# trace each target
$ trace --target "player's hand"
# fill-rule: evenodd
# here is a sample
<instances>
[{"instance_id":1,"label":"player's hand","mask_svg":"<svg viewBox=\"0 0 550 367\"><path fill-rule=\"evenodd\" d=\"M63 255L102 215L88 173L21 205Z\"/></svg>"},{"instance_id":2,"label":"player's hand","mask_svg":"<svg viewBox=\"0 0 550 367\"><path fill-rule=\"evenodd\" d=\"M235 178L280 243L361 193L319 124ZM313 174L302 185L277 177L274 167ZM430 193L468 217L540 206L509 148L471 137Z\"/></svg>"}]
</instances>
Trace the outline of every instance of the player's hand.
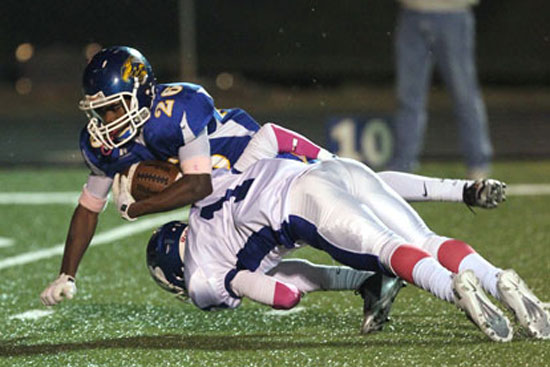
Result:
<instances>
[{"instance_id":1,"label":"player's hand","mask_svg":"<svg viewBox=\"0 0 550 367\"><path fill-rule=\"evenodd\" d=\"M463 195L463 200L467 205L490 209L495 208L501 203L506 200L506 183L492 179L482 179L474 181L472 184L468 184L464 186Z\"/></svg>"},{"instance_id":2,"label":"player's hand","mask_svg":"<svg viewBox=\"0 0 550 367\"><path fill-rule=\"evenodd\" d=\"M114 197L115 204L122 218L129 221L134 221L138 218L133 218L128 215L128 210L131 204L135 202L135 200L130 193L130 184L129 180L125 175L121 175L117 173L114 178L112 189Z\"/></svg>"},{"instance_id":3,"label":"player's hand","mask_svg":"<svg viewBox=\"0 0 550 367\"><path fill-rule=\"evenodd\" d=\"M68 299L72 299L77 290L75 284L75 280L73 277L63 273L61 273L58 278L54 281L42 292L40 297L42 302L45 306L52 306L62 301L64 297Z\"/></svg>"}]
</instances>

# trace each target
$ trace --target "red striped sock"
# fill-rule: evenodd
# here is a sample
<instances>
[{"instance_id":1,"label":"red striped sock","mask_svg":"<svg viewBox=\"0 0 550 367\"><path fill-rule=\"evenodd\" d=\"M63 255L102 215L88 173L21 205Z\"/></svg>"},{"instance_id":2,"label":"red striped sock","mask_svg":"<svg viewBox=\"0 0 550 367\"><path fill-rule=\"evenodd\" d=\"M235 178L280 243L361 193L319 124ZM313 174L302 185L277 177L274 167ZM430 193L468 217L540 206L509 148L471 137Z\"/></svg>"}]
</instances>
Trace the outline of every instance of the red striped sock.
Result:
<instances>
[{"instance_id":1,"label":"red striped sock","mask_svg":"<svg viewBox=\"0 0 550 367\"><path fill-rule=\"evenodd\" d=\"M450 239L441 244L438 251L437 255L439 263L449 270L454 273L458 273L459 271L460 264L465 257L471 253L475 253L474 249L464 242L454 239Z\"/></svg>"},{"instance_id":2,"label":"red striped sock","mask_svg":"<svg viewBox=\"0 0 550 367\"><path fill-rule=\"evenodd\" d=\"M391 267L396 274L397 275L408 282L414 284L413 276L412 275L414 267L422 258L430 257L429 253L417 247L408 244L404 244L399 246L394 252L391 257L390 260Z\"/></svg>"}]
</instances>

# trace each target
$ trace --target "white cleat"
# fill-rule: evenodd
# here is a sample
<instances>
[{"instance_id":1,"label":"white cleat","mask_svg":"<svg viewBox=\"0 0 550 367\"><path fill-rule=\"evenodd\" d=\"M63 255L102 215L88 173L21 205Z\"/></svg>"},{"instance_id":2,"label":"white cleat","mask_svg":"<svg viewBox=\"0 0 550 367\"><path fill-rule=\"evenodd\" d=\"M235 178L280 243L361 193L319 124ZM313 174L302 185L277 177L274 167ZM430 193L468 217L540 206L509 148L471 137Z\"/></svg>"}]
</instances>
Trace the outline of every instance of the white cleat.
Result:
<instances>
[{"instance_id":1,"label":"white cleat","mask_svg":"<svg viewBox=\"0 0 550 367\"><path fill-rule=\"evenodd\" d=\"M492 303L483 291L479 280L471 270L467 270L455 276L452 284L455 301L458 307L464 311L473 323L477 325L491 340L501 342L507 342L511 340L513 335L513 330L508 319L500 309Z\"/></svg>"},{"instance_id":2,"label":"white cleat","mask_svg":"<svg viewBox=\"0 0 550 367\"><path fill-rule=\"evenodd\" d=\"M514 270L505 270L498 275L497 288L502 302L514 313L516 318L521 325L526 328L530 336L539 339L550 339L550 313L543 303L531 292L525 283Z\"/></svg>"}]
</instances>

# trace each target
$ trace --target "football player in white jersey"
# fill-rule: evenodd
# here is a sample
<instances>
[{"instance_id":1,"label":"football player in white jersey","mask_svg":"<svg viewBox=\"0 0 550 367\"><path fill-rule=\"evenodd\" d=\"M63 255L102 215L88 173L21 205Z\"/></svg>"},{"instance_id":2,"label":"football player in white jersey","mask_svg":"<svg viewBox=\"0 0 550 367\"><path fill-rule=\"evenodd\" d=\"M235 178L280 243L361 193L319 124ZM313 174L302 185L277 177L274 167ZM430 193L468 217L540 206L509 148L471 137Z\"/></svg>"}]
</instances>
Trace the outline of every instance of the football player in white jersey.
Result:
<instances>
[{"instance_id":1,"label":"football player in white jersey","mask_svg":"<svg viewBox=\"0 0 550 367\"><path fill-rule=\"evenodd\" d=\"M300 274L281 271L283 256L304 243L329 253L336 260L355 269L366 271L379 271L399 277L431 293L442 300L455 303L493 341L508 341L512 339L512 326L503 312L488 298L485 291L512 310L519 322L533 338L550 339L550 315L541 302L527 287L524 281L512 270L503 270L493 265L462 241L441 236L431 231L414 210L372 171L358 162L345 159L334 159L307 166L297 162L269 159L254 164L242 174L218 171L213 174L214 194L194 204L190 214L189 225L171 223L155 234L149 244L147 254L149 268L153 277L167 289L180 294L187 294L196 306L204 310L238 307L242 296L273 307L286 309L295 307L304 291Z\"/></svg>"},{"instance_id":2,"label":"football player in white jersey","mask_svg":"<svg viewBox=\"0 0 550 367\"><path fill-rule=\"evenodd\" d=\"M75 276L80 262L94 234L99 215L105 205L114 177L134 163L145 160L164 160L179 162L183 177L157 196L136 202L130 195L116 195L116 206L125 220L133 220L142 215L175 209L204 198L211 190L210 175L212 168L223 167L244 170L253 162L261 158L287 153L298 155L310 160L332 158L331 154L302 136L274 124L266 124L261 127L241 108L217 110L211 97L201 86L188 83L157 84L150 63L136 50L128 47L116 46L101 51L90 61L83 75L84 97L79 106L90 118L80 137L80 145L85 162L91 171L71 220L59 276L41 294L42 303L53 306L65 297L71 298L76 291ZM393 172L385 172L380 175L407 200L431 200L462 201L474 206L493 207L504 199L504 184L494 180L472 181L433 179Z\"/></svg>"}]
</instances>

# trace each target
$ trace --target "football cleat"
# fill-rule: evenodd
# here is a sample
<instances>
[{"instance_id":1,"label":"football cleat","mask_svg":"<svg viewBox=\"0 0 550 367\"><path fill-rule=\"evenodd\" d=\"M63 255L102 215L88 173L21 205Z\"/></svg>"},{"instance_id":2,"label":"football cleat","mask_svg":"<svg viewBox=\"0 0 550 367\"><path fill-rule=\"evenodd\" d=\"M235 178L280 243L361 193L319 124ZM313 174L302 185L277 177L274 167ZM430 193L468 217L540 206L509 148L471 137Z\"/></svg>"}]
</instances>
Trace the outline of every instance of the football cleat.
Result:
<instances>
[{"instance_id":1,"label":"football cleat","mask_svg":"<svg viewBox=\"0 0 550 367\"><path fill-rule=\"evenodd\" d=\"M492 179L480 179L464 186L463 191L463 200L467 205L489 209L496 208L501 203L506 200L506 183Z\"/></svg>"},{"instance_id":2,"label":"football cleat","mask_svg":"<svg viewBox=\"0 0 550 367\"><path fill-rule=\"evenodd\" d=\"M486 294L482 291L479 279L475 275L470 269L455 275L452 285L455 300L455 304L464 311L471 321L476 325L493 341L506 342L510 341L513 335L513 331L509 320L500 309L491 302Z\"/></svg>"},{"instance_id":3,"label":"football cleat","mask_svg":"<svg viewBox=\"0 0 550 367\"><path fill-rule=\"evenodd\" d=\"M364 319L361 325L360 333L365 334L381 330L384 324L389 320L388 316L394 301L399 291L406 284L399 278L389 277L380 273L376 273L366 279L357 290L364 301L363 307Z\"/></svg>"},{"instance_id":4,"label":"football cleat","mask_svg":"<svg viewBox=\"0 0 550 367\"><path fill-rule=\"evenodd\" d=\"M514 270L505 270L498 275L497 288L501 300L514 314L519 323L527 330L530 336L539 339L550 339L550 314L543 303L531 292L525 283Z\"/></svg>"}]
</instances>

